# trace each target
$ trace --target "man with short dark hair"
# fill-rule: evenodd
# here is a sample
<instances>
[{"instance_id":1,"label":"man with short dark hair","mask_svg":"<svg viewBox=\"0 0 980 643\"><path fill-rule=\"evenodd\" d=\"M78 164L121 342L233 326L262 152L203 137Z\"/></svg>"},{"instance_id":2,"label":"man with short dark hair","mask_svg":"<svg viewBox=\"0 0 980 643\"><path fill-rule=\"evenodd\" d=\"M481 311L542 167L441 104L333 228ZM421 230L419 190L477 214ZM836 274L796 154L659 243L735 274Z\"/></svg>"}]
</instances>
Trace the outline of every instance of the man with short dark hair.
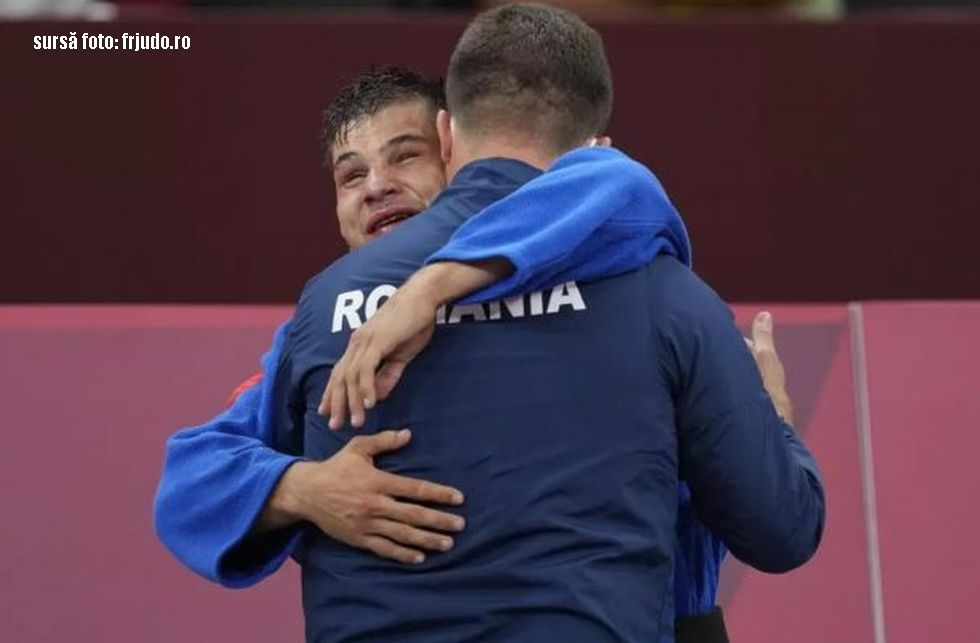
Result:
<instances>
[{"instance_id":1,"label":"man with short dark hair","mask_svg":"<svg viewBox=\"0 0 980 643\"><path fill-rule=\"evenodd\" d=\"M612 106L612 77L599 34L591 28L582 28L584 23L571 12L539 10L531 6L519 7L513 5L479 14L469 25L458 43L450 61L446 90L448 108L458 124L474 136L529 135L536 147L555 156L606 130Z\"/></svg>"},{"instance_id":2,"label":"man with short dark hair","mask_svg":"<svg viewBox=\"0 0 980 643\"><path fill-rule=\"evenodd\" d=\"M445 186L445 171L439 151L435 123L436 113L445 106L442 84L412 71L395 67L389 67L362 74L343 87L323 115L323 139L326 164L333 174L337 201L337 214L341 234L351 248L359 248L408 218L424 210ZM376 208L377 204L389 200L391 189L399 192L397 207ZM369 172L372 162L383 161L386 172Z\"/></svg>"},{"instance_id":3,"label":"man with short dark hair","mask_svg":"<svg viewBox=\"0 0 980 643\"><path fill-rule=\"evenodd\" d=\"M280 526L268 506L282 498L273 493L284 474L299 459L298 454L272 450L271 389L275 380L273 366L290 323L277 330L271 351L263 358L263 376L242 389L226 412L201 425L181 430L168 440L165 463L154 507L155 524L159 537L182 563L210 580L232 587L252 585L279 567L290 552L289 542L254 537L262 531ZM325 164L333 168L337 198L337 215L342 236L353 251L394 226L373 224L379 211L396 202L405 216L414 215L425 209L446 184L435 128L435 114L444 104L440 84L407 69L385 68L362 74L345 85L324 115ZM310 509L304 519L338 540L407 562L405 555L396 556L397 544L418 547L418 551L440 551L446 534L461 528L459 516L433 508L456 506L460 491L423 480L385 474L374 467L373 459L409 443L410 435L389 431L356 440L328 460L320 462L303 495ZM270 554L258 565L250 565L248 560L263 553ZM341 154L346 157L340 165L333 162Z\"/></svg>"}]
</instances>

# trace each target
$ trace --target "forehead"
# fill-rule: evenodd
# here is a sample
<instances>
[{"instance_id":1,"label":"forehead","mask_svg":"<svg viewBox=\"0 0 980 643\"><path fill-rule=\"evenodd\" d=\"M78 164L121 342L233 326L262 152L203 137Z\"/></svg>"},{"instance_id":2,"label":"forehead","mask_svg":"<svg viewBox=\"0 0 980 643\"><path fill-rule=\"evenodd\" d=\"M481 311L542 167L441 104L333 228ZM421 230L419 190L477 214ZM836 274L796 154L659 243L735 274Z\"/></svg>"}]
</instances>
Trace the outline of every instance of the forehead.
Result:
<instances>
[{"instance_id":1,"label":"forehead","mask_svg":"<svg viewBox=\"0 0 980 643\"><path fill-rule=\"evenodd\" d=\"M331 149L331 159L335 164L340 156L348 156L350 152L360 156L368 156L380 152L386 143L395 138L407 135L420 137L429 143L437 144L438 138L435 127L435 114L430 104L426 100L418 99L392 104L369 116L365 117L358 121L349 129L345 140L334 143Z\"/></svg>"}]
</instances>

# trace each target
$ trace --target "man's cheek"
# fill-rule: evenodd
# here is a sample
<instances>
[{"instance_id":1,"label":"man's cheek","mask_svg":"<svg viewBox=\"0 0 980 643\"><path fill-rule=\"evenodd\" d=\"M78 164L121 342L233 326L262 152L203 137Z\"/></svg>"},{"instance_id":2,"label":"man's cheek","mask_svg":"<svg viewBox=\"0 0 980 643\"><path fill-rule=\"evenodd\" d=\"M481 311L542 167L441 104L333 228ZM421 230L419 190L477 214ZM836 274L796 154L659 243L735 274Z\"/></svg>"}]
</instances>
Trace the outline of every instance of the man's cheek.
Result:
<instances>
[{"instance_id":1,"label":"man's cheek","mask_svg":"<svg viewBox=\"0 0 980 643\"><path fill-rule=\"evenodd\" d=\"M351 229L357 221L356 209L352 208L348 198L338 197L336 208L336 214L341 231L345 231Z\"/></svg>"},{"instance_id":2,"label":"man's cheek","mask_svg":"<svg viewBox=\"0 0 980 643\"><path fill-rule=\"evenodd\" d=\"M352 247L357 247L364 244L360 234L359 228L356 224L356 219L345 215L342 211L338 211L337 216L339 231L341 236L348 245Z\"/></svg>"},{"instance_id":3,"label":"man's cheek","mask_svg":"<svg viewBox=\"0 0 980 643\"><path fill-rule=\"evenodd\" d=\"M441 165L438 171L434 171L430 174L430 178L426 186L425 192L424 196L426 203L431 203L446 186L445 174L441 170Z\"/></svg>"}]
</instances>

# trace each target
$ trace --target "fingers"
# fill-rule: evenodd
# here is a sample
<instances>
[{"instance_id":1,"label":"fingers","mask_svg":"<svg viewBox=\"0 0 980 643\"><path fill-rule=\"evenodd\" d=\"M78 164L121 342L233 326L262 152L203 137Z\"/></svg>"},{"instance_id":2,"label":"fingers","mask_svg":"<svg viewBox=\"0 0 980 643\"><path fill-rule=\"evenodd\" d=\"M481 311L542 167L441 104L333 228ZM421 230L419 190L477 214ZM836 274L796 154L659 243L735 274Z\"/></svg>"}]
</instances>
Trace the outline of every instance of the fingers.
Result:
<instances>
[{"instance_id":1,"label":"fingers","mask_svg":"<svg viewBox=\"0 0 980 643\"><path fill-rule=\"evenodd\" d=\"M341 360L335 368L338 373L338 383L342 390L337 393L344 395L346 399L346 410L350 412L351 424L356 428L363 425L364 415L363 399L356 390L355 372L352 370L352 366L358 364L365 343L363 326L352 334L347 348ZM342 424L346 418L342 416L338 420ZM331 424L336 419L331 414Z\"/></svg>"},{"instance_id":2,"label":"fingers","mask_svg":"<svg viewBox=\"0 0 980 643\"><path fill-rule=\"evenodd\" d=\"M413 548L441 552L449 551L454 545L454 540L449 536L424 530L399 522L383 519L376 519L372 524L372 531L376 534L384 537L395 543Z\"/></svg>"},{"instance_id":3,"label":"fingers","mask_svg":"<svg viewBox=\"0 0 980 643\"><path fill-rule=\"evenodd\" d=\"M752 325L752 340L756 351L770 351L775 352L772 317L768 311L762 311L755 316Z\"/></svg>"},{"instance_id":4,"label":"fingers","mask_svg":"<svg viewBox=\"0 0 980 643\"><path fill-rule=\"evenodd\" d=\"M359 545L380 556L408 564L418 564L424 562L425 556L421 550L440 552L449 551L456 543L451 536L422 528L451 532L462 530L462 518L420 507L392 501L380 511L394 519L382 517L372 520L369 528L372 533L362 539Z\"/></svg>"},{"instance_id":5,"label":"fingers","mask_svg":"<svg viewBox=\"0 0 980 643\"><path fill-rule=\"evenodd\" d=\"M750 344L751 349L765 381L781 386L784 380L782 373L782 366L775 346L772 317L768 311L762 311L755 316L752 325L752 340Z\"/></svg>"},{"instance_id":6,"label":"fingers","mask_svg":"<svg viewBox=\"0 0 980 643\"><path fill-rule=\"evenodd\" d=\"M363 340L362 328L353 332L344 353L334 366L318 407L318 413L328 415L328 425L331 430L338 430L343 427L347 419L348 408L350 409L352 425L358 427L363 425L363 406L361 400L356 399L350 389L350 366L352 362L356 363L357 355L362 350ZM355 417L360 422L355 422Z\"/></svg>"},{"instance_id":7,"label":"fingers","mask_svg":"<svg viewBox=\"0 0 980 643\"><path fill-rule=\"evenodd\" d=\"M367 410L373 408L378 398L375 382L375 374L383 358L382 352L378 348L378 342L373 340L374 334L364 325L352 334L347 348L344 354L334 367L318 408L319 414L329 413L329 427L335 431L344 425L349 411L351 424L355 429L363 426Z\"/></svg>"},{"instance_id":8,"label":"fingers","mask_svg":"<svg viewBox=\"0 0 980 643\"><path fill-rule=\"evenodd\" d=\"M457 506L463 504L465 499L462 492L452 487L423 480L402 476L381 471L376 471L374 479L377 492L389 497L395 497L420 502ZM411 439L411 431L406 429L396 431L392 430L384 431L368 436L354 436L345 448L370 458L405 447ZM451 527L457 521L452 521L447 530L455 530Z\"/></svg>"},{"instance_id":9,"label":"fingers","mask_svg":"<svg viewBox=\"0 0 980 643\"><path fill-rule=\"evenodd\" d=\"M346 448L368 457L372 458L380 454L402 448L411 440L411 431L406 429L396 431L392 430L383 431L369 436L356 436L349 441Z\"/></svg>"},{"instance_id":10,"label":"fingers","mask_svg":"<svg viewBox=\"0 0 980 643\"><path fill-rule=\"evenodd\" d=\"M348 399L351 411L351 421L353 426L358 427L362 426L365 418L365 410L373 408L377 398L375 390L375 374L381 361L381 355L374 346L372 342L363 348L352 361L351 366L348 370Z\"/></svg>"},{"instance_id":11,"label":"fingers","mask_svg":"<svg viewBox=\"0 0 980 643\"><path fill-rule=\"evenodd\" d=\"M445 552L454 546L453 534L466 526L462 517L425 506L421 503L439 503L445 505L457 505L463 503L463 493L450 487L378 471L373 462L373 457L405 447L412 438L411 430L403 429L383 431L373 435L354 436L341 451L320 463L309 463L308 472L316 473L298 491L305 498L302 517L318 526L323 533L343 543L370 551L379 556L404 563L415 564L425 561L424 551Z\"/></svg>"},{"instance_id":12,"label":"fingers","mask_svg":"<svg viewBox=\"0 0 980 643\"><path fill-rule=\"evenodd\" d=\"M772 315L767 311L763 311L755 316L752 325L752 341L746 340L750 347L760 372L764 387L772 400L778 414L789 424L793 424L794 415L792 402L786 390L786 377L784 368L775 347Z\"/></svg>"},{"instance_id":13,"label":"fingers","mask_svg":"<svg viewBox=\"0 0 980 643\"><path fill-rule=\"evenodd\" d=\"M348 368L344 376L344 385L346 393L347 402L347 406L349 410L351 425L356 428L363 426L365 413L363 400L356 384L355 377Z\"/></svg>"},{"instance_id":14,"label":"fingers","mask_svg":"<svg viewBox=\"0 0 980 643\"><path fill-rule=\"evenodd\" d=\"M331 397L334 386L333 371L331 371L331 375L325 388L319 404L317 408L317 413L322 416L329 416L330 402Z\"/></svg>"},{"instance_id":15,"label":"fingers","mask_svg":"<svg viewBox=\"0 0 980 643\"><path fill-rule=\"evenodd\" d=\"M775 347L772 316L768 311L762 311L755 316L752 325L752 341L746 340L756 361L767 387L772 386L781 387L785 381L780 360Z\"/></svg>"},{"instance_id":16,"label":"fingers","mask_svg":"<svg viewBox=\"0 0 980 643\"><path fill-rule=\"evenodd\" d=\"M425 557L422 552L404 547L393 542L381 536L372 535L366 537L360 546L368 550L381 557L407 564L419 564L425 561Z\"/></svg>"},{"instance_id":17,"label":"fingers","mask_svg":"<svg viewBox=\"0 0 980 643\"><path fill-rule=\"evenodd\" d=\"M452 533L462 531L465 527L465 520L460 516L414 504L388 499L381 503L379 510L381 516L416 527Z\"/></svg>"},{"instance_id":18,"label":"fingers","mask_svg":"<svg viewBox=\"0 0 980 643\"><path fill-rule=\"evenodd\" d=\"M331 429L336 430L342 428L346 420L347 408L347 396L346 387L340 377L332 389L329 405L329 421L328 425Z\"/></svg>"},{"instance_id":19,"label":"fingers","mask_svg":"<svg viewBox=\"0 0 980 643\"><path fill-rule=\"evenodd\" d=\"M376 390L376 374L382 363L382 355L374 346L364 352L357 377L358 389L366 409L370 409L374 407L378 398Z\"/></svg>"},{"instance_id":20,"label":"fingers","mask_svg":"<svg viewBox=\"0 0 980 643\"><path fill-rule=\"evenodd\" d=\"M461 531L465 528L465 520L460 516L410 503L398 501L389 496L399 494L391 489L397 489L411 492L420 499L447 504L445 500L462 500L462 494L456 490L443 486L384 473L380 478L379 491L382 495L372 502L370 511L373 516L365 526L370 535L364 537L360 545L380 556L408 564L424 563L425 557L421 550L440 552L449 551L456 543L450 534ZM357 436L351 443L360 440L362 445L370 443L367 437ZM406 431L387 431L388 434L409 433Z\"/></svg>"},{"instance_id":21,"label":"fingers","mask_svg":"<svg viewBox=\"0 0 980 643\"><path fill-rule=\"evenodd\" d=\"M420 502L427 502L448 505L459 505L463 503L464 499L463 493L454 488L427 481L397 475L379 471L380 489L384 494L397 497Z\"/></svg>"},{"instance_id":22,"label":"fingers","mask_svg":"<svg viewBox=\"0 0 980 643\"><path fill-rule=\"evenodd\" d=\"M327 386L321 399L321 403L318 412L322 415L327 415L329 429L336 430L341 428L346 420L347 404L346 388L344 382L344 377L346 358L346 354L337 362L332 371Z\"/></svg>"},{"instance_id":23,"label":"fingers","mask_svg":"<svg viewBox=\"0 0 980 643\"><path fill-rule=\"evenodd\" d=\"M436 308L399 290L362 326L352 333L346 350L333 369L318 410L322 414L329 411L329 427L335 430L343 426L349 413L352 426L358 428L364 425L366 411L374 407L378 400L387 396L394 387L406 366L425 346L431 338L435 325ZM393 363L379 384L377 371L389 357Z\"/></svg>"}]
</instances>

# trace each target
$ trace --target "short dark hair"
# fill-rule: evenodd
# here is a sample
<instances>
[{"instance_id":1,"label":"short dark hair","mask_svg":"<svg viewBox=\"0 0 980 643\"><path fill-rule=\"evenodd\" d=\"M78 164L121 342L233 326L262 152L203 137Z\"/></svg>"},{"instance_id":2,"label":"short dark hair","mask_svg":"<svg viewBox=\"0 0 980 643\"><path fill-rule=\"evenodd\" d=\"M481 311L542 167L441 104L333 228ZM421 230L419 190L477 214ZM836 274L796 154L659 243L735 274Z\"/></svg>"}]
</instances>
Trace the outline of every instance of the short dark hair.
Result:
<instances>
[{"instance_id":1,"label":"short dark hair","mask_svg":"<svg viewBox=\"0 0 980 643\"><path fill-rule=\"evenodd\" d=\"M448 109L463 127L477 131L508 129L537 134L559 152L567 150L606 128L612 105L612 78L600 35L570 11L536 4L509 4L480 13L467 27L451 57L446 83Z\"/></svg>"},{"instance_id":2,"label":"short dark hair","mask_svg":"<svg viewBox=\"0 0 980 643\"><path fill-rule=\"evenodd\" d=\"M394 66L372 68L347 81L341 88L335 98L323 113L322 128L322 140L325 159L329 164L331 147L335 144L345 142L349 131L363 120L394 104L421 99L429 102L434 111L445 108L445 98L442 80L429 78L410 69Z\"/></svg>"}]
</instances>

